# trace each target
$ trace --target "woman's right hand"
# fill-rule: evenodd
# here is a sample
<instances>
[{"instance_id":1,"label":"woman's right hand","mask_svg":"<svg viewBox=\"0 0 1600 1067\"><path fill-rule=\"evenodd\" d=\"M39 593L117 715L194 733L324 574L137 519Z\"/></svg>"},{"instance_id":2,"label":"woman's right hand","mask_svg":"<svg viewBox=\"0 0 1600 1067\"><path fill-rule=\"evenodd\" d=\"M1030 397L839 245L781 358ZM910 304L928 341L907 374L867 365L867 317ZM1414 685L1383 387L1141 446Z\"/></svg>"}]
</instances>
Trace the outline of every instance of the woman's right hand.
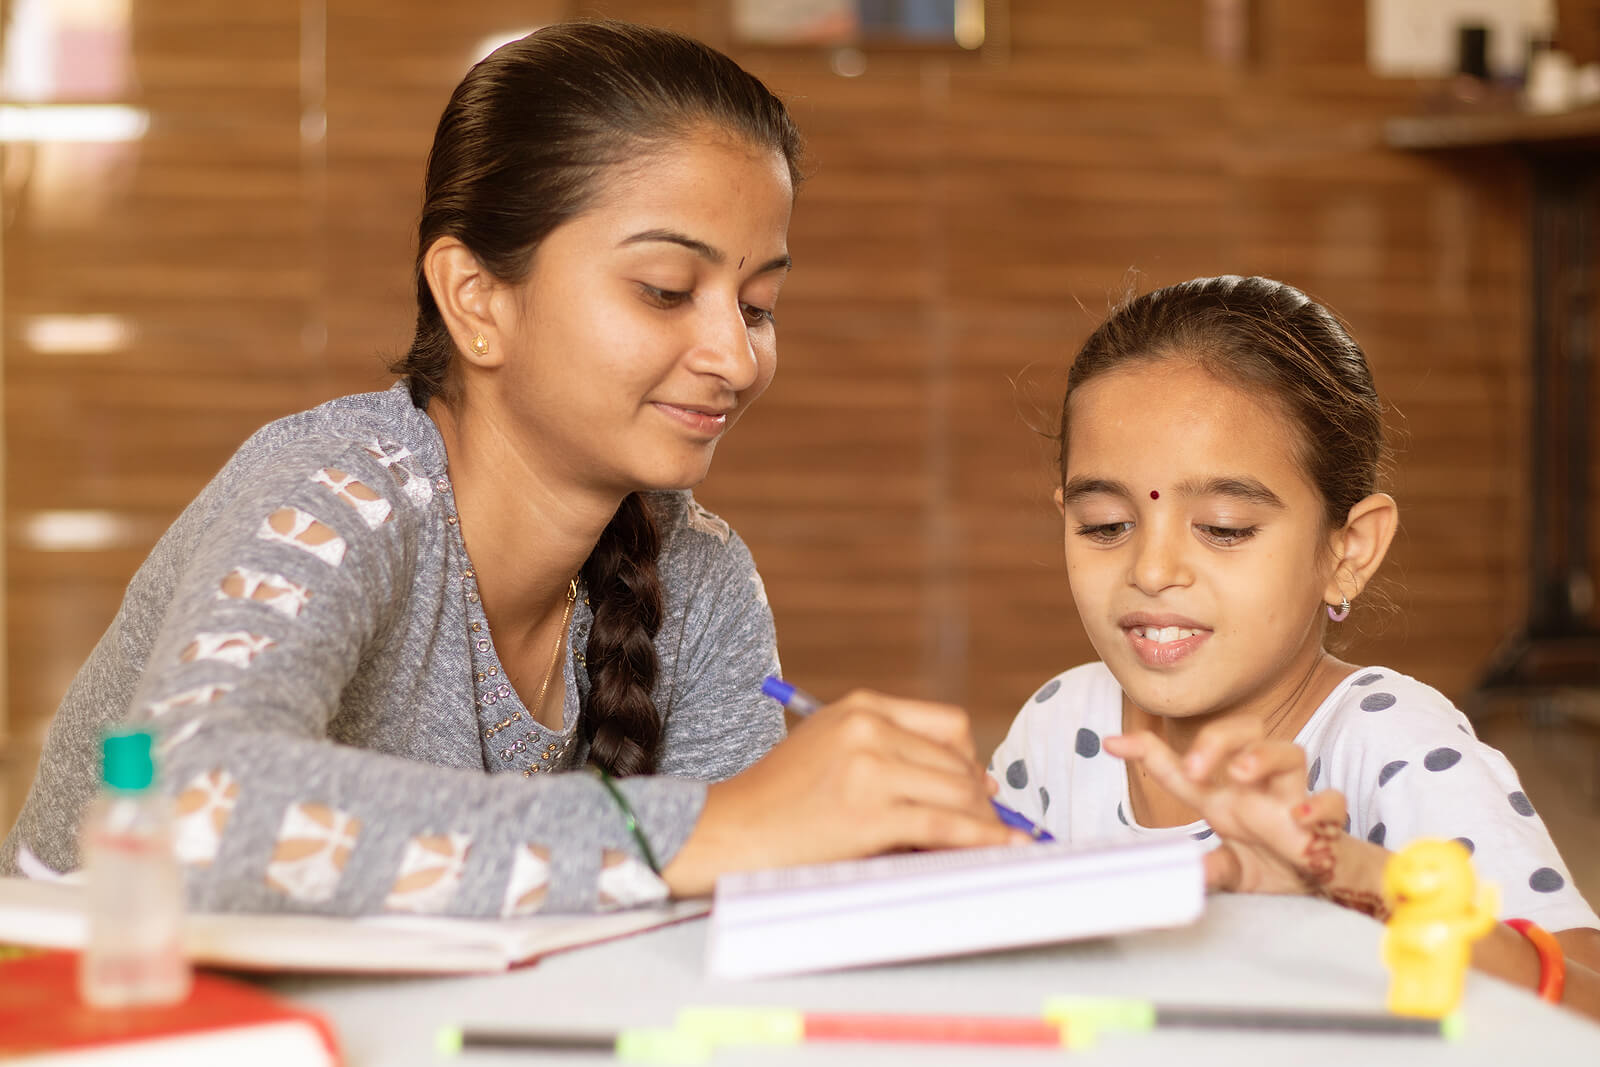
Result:
<instances>
[{"instance_id":1,"label":"woman's right hand","mask_svg":"<svg viewBox=\"0 0 1600 1067\"><path fill-rule=\"evenodd\" d=\"M709 786L705 805L694 831L661 874L676 897L710 894L717 876L726 872L858 858L891 851L1021 843L1029 839L999 822L991 805L992 784L976 761L968 717L957 707L858 690L814 713L756 764L734 778Z\"/></svg>"}]
</instances>

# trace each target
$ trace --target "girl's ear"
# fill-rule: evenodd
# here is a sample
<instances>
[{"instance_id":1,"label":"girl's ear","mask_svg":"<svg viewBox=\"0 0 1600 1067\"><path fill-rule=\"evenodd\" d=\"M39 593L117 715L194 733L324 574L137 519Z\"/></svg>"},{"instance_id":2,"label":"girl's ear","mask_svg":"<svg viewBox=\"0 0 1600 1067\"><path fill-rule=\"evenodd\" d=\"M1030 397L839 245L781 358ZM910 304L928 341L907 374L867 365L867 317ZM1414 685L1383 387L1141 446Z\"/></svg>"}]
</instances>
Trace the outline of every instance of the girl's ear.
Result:
<instances>
[{"instance_id":1,"label":"girl's ear","mask_svg":"<svg viewBox=\"0 0 1600 1067\"><path fill-rule=\"evenodd\" d=\"M1058 510L1064 517L1065 513L1064 500L1064 490L1062 486L1057 486L1054 491L1053 498Z\"/></svg>"},{"instance_id":2,"label":"girl's ear","mask_svg":"<svg viewBox=\"0 0 1600 1067\"><path fill-rule=\"evenodd\" d=\"M1349 511L1346 524L1331 536L1330 546L1336 563L1324 592L1324 601L1336 605L1345 597L1354 600L1369 582L1384 560L1397 528L1398 508L1392 497L1385 493L1374 493L1355 504Z\"/></svg>"},{"instance_id":3,"label":"girl's ear","mask_svg":"<svg viewBox=\"0 0 1600 1067\"><path fill-rule=\"evenodd\" d=\"M496 319L496 281L464 244L454 237L444 237L435 241L424 256L423 271L441 315L460 355L472 364L482 367L497 367L505 357L506 347Z\"/></svg>"}]
</instances>

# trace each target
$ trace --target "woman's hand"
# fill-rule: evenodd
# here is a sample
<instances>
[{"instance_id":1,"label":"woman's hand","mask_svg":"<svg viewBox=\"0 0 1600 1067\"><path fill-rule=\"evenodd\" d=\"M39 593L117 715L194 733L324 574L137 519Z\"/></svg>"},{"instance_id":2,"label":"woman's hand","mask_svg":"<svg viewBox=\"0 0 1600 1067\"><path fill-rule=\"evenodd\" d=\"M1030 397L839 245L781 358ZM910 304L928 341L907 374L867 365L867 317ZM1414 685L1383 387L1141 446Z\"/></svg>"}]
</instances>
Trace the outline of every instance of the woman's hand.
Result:
<instances>
[{"instance_id":1,"label":"woman's hand","mask_svg":"<svg viewBox=\"0 0 1600 1067\"><path fill-rule=\"evenodd\" d=\"M1106 738L1105 749L1115 756L1139 762L1159 785L1202 815L1222 842L1204 858L1207 886L1211 890L1319 895L1373 915L1382 913L1381 878L1388 851L1346 834L1346 811L1343 795L1331 790L1308 796L1306 785L1307 769L1303 750L1291 742L1263 740L1259 724L1252 721L1221 721L1204 728L1182 760L1161 740L1149 732Z\"/></svg>"},{"instance_id":2,"label":"woman's hand","mask_svg":"<svg viewBox=\"0 0 1600 1067\"><path fill-rule=\"evenodd\" d=\"M693 833L662 873L675 896L709 894L719 873L863 857L889 851L1019 843L1025 836L1000 823L989 801L993 786L976 760L968 718L960 708L857 691L813 714L761 760L736 777L708 788L705 807Z\"/></svg>"}]
</instances>

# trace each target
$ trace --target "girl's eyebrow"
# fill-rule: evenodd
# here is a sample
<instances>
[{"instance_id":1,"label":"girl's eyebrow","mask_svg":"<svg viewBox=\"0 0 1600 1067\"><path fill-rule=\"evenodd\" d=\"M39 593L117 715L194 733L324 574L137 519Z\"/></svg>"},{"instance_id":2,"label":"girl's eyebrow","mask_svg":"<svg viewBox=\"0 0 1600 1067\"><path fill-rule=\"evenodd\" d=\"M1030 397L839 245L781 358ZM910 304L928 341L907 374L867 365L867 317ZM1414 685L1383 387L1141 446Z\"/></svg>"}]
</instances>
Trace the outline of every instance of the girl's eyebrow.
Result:
<instances>
[{"instance_id":1,"label":"girl's eyebrow","mask_svg":"<svg viewBox=\"0 0 1600 1067\"><path fill-rule=\"evenodd\" d=\"M1229 476L1200 480L1187 480L1174 487L1177 494L1186 497L1220 496L1279 509L1286 507L1281 499L1263 483L1249 476ZM1132 499L1133 495L1124 483L1110 479L1086 476L1070 479L1063 487L1063 504L1071 504L1091 496L1106 495Z\"/></svg>"},{"instance_id":2,"label":"girl's eyebrow","mask_svg":"<svg viewBox=\"0 0 1600 1067\"><path fill-rule=\"evenodd\" d=\"M1249 476L1215 477L1204 481L1191 480L1180 483L1176 488L1178 493L1186 497L1209 496L1219 496L1232 498L1243 502L1263 505L1277 509L1285 508L1283 501L1263 483Z\"/></svg>"},{"instance_id":3,"label":"girl's eyebrow","mask_svg":"<svg viewBox=\"0 0 1600 1067\"><path fill-rule=\"evenodd\" d=\"M1114 480L1095 477L1078 476L1068 481L1063 487L1063 504L1070 504L1091 496L1102 495L1119 496L1129 500L1133 496L1125 485Z\"/></svg>"}]
</instances>

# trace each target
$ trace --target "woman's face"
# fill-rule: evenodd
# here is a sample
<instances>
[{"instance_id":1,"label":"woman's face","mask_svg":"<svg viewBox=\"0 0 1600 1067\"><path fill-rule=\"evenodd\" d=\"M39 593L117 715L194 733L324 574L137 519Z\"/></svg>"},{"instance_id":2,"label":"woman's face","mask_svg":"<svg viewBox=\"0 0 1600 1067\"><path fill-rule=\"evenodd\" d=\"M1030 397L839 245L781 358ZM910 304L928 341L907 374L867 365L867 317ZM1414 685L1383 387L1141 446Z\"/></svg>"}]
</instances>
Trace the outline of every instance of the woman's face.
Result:
<instances>
[{"instance_id":1,"label":"woman's face","mask_svg":"<svg viewBox=\"0 0 1600 1067\"><path fill-rule=\"evenodd\" d=\"M772 381L776 365L775 305L789 266L786 238L794 192L783 156L708 128L610 170L589 210L554 230L538 248L525 283L496 297L516 301L506 359L493 394L502 432L515 438L531 463L560 463L563 474L613 493L691 487L705 478L718 440Z\"/></svg>"}]
</instances>

